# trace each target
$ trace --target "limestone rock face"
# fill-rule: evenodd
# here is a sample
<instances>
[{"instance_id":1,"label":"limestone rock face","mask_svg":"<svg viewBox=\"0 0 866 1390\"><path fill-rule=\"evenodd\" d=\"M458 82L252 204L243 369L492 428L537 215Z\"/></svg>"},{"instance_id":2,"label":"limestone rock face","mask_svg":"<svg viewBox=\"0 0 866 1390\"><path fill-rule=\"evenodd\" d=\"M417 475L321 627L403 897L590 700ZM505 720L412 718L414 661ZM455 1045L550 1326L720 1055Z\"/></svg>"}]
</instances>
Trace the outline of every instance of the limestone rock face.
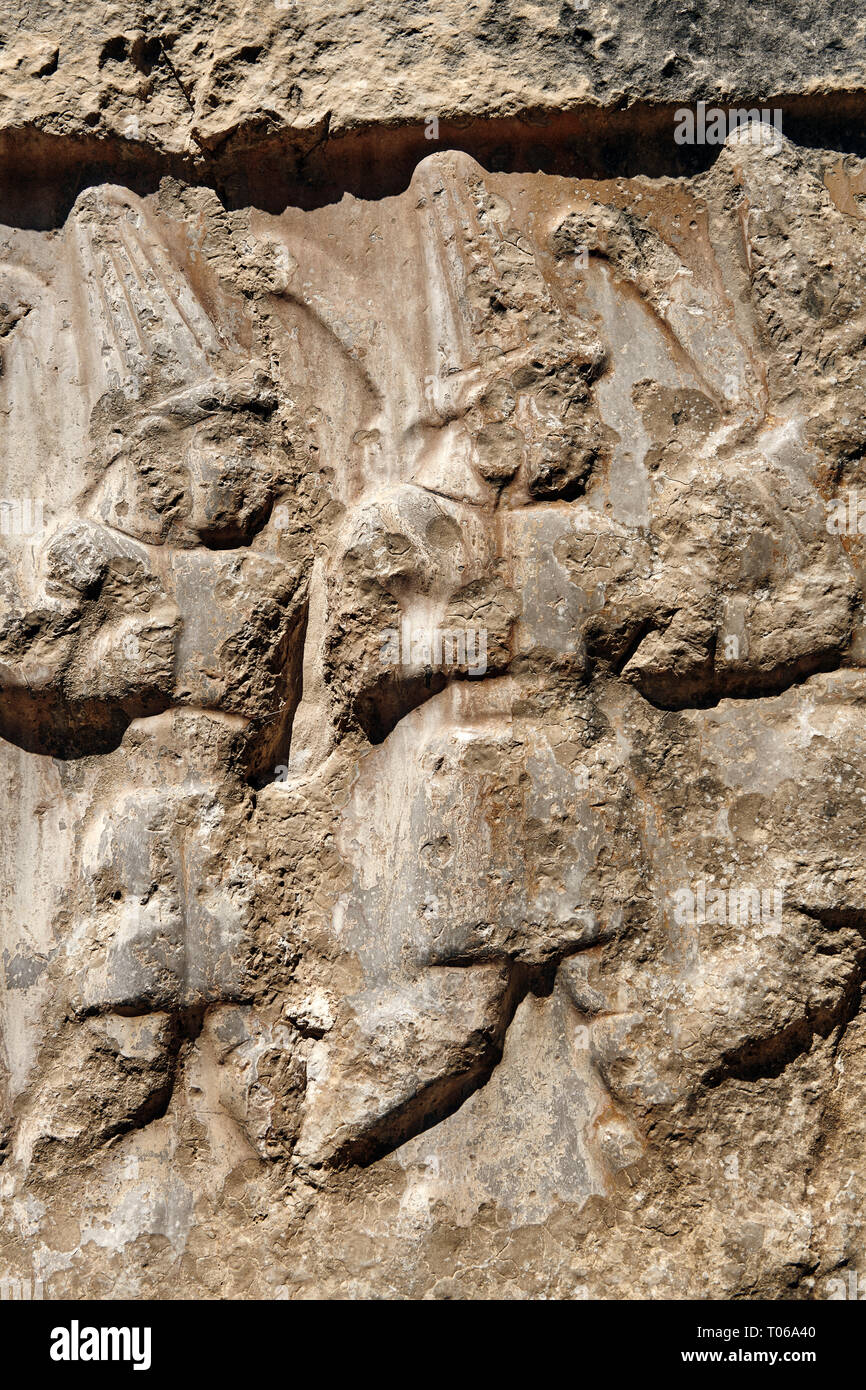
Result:
<instances>
[{"instance_id":1,"label":"limestone rock face","mask_svg":"<svg viewBox=\"0 0 866 1390\"><path fill-rule=\"evenodd\" d=\"M0 1273L41 1279L50 1297L828 1297L841 1270L863 1269L866 1098L866 751L866 163L854 154L796 142L774 125L739 124L691 175L568 167L565 115L656 102L674 167L671 103L792 91L817 105L863 88L861 13L827 8L806 56L809 6L775 17L752 44L753 9L726 12L737 41L644 5L330 5L289 3L248 8L84 6L78 42L52 3L17 12L0 51L4 174L34 158L33 184L0 203L0 787ZM462 120L474 139L430 141L388 192L381 166L398 135L431 115ZM520 139L489 159L490 122L544 111L554 157L526 161ZM248 172L291 144L304 197L254 196ZM326 145L371 130L323 171Z\"/></svg>"},{"instance_id":2,"label":"limestone rock face","mask_svg":"<svg viewBox=\"0 0 866 1390\"><path fill-rule=\"evenodd\" d=\"M74 25L64 0L28 0L4 7L0 90L3 94L2 129L80 140L112 136L165 151L193 153L283 132L301 147L366 126L420 123L439 119L510 118L528 112L563 112L588 103L610 109L622 104L811 93L847 95L862 89L866 68L866 21L856 0L827 5L805 0L765 8L734 0L721 11L667 0L615 0L595 5L583 0L366 0L256 0L229 6L218 0L93 0L76 8Z\"/></svg>"}]
</instances>

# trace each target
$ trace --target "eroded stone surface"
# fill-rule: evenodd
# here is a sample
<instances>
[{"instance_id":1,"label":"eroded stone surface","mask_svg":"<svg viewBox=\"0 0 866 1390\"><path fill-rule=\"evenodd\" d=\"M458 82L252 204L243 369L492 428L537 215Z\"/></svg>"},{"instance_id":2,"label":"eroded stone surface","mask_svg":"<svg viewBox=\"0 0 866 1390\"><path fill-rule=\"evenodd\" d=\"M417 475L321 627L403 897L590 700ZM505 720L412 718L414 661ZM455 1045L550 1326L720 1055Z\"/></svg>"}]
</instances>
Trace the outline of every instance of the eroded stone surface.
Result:
<instances>
[{"instance_id":1,"label":"eroded stone surface","mask_svg":"<svg viewBox=\"0 0 866 1390\"><path fill-rule=\"evenodd\" d=\"M738 131L699 178L594 181L490 171L456 151L431 154L399 196L283 212L226 211L213 192L168 178L147 198L115 184L86 189L56 231L3 229L3 399L6 494L40 503L41 524L6 528L0 576L0 757L5 795L0 1187L3 1261L63 1294L282 1296L821 1296L837 1268L861 1259L864 915L863 542L856 522L866 440L863 167L764 130Z\"/></svg>"},{"instance_id":2,"label":"eroded stone surface","mask_svg":"<svg viewBox=\"0 0 866 1390\"><path fill-rule=\"evenodd\" d=\"M852 0L827 7L808 0L767 10L738 1L723 12L636 0L592 6L582 0L537 4L522 0L373 0L361 7L343 0L260 0L229 7L212 0L170 0L141 4L93 0L77 12L73 28L62 0L29 0L5 13L2 63L3 129L36 128L61 138L116 137L162 150L192 153L217 150L228 141L254 146L267 136L288 131L304 149L363 125L423 123L429 118L508 117L591 104L611 108L624 101L694 101L700 98L855 92L864 83L864 19Z\"/></svg>"}]
</instances>

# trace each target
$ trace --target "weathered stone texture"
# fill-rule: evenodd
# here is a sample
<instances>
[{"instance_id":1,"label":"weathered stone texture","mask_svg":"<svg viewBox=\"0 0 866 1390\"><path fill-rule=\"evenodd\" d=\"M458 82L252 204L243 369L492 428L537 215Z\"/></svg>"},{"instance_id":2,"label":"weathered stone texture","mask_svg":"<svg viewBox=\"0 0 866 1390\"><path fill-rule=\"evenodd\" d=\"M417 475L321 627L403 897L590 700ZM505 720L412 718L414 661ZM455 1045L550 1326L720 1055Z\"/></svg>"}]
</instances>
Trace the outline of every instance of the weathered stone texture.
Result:
<instances>
[{"instance_id":1,"label":"weathered stone texture","mask_svg":"<svg viewBox=\"0 0 866 1390\"><path fill-rule=\"evenodd\" d=\"M359 126L422 123L433 113L441 118L510 117L529 111L565 112L585 104L611 108L635 103L860 92L866 75L866 19L855 0L825 5L816 0L788 0L784 5L758 6L735 0L723 7L639 0L593 5L583 0L345 0L255 0L229 5L219 0L145 0L127 4L93 0L73 9L62 0L25 0L2 14L2 126L9 130L32 127L66 138L115 135L176 152L215 147L243 131L342 134Z\"/></svg>"},{"instance_id":2,"label":"weathered stone texture","mask_svg":"<svg viewBox=\"0 0 866 1390\"><path fill-rule=\"evenodd\" d=\"M490 166L465 151L432 147L396 193L243 203L238 147L458 116L481 119L793 92L818 110L863 88L862 19L855 7L784 6L758 30L753 6L719 20L639 5L301 5L86 8L73 46L66 7L30 5L8 20L0 68L9 169L28 147L41 159L1 216L0 817L0 1271L43 1279L51 1297L824 1297L840 1268L863 1269L866 909L866 634L866 164L853 153L802 146L770 126L738 128L693 177L591 177ZM53 214L50 194L97 139L117 178L85 178ZM237 178L228 194L207 164L222 148Z\"/></svg>"}]
</instances>

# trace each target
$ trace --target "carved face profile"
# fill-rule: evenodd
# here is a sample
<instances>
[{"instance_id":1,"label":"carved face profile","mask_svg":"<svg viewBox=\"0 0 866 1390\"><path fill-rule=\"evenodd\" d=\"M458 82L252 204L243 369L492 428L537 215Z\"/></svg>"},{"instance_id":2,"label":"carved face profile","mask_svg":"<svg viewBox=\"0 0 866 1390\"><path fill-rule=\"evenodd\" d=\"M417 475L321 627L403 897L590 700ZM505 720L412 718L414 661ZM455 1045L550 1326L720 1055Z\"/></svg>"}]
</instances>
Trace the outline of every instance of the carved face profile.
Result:
<instances>
[{"instance_id":1,"label":"carved face profile","mask_svg":"<svg viewBox=\"0 0 866 1390\"><path fill-rule=\"evenodd\" d=\"M147 544L165 544L183 548L201 545L220 550L247 544L267 522L275 500L287 486L292 473L292 443L285 419L277 414L278 400L272 384L261 375L209 381L136 413L129 425L110 414L97 492L90 508L96 519Z\"/></svg>"}]
</instances>

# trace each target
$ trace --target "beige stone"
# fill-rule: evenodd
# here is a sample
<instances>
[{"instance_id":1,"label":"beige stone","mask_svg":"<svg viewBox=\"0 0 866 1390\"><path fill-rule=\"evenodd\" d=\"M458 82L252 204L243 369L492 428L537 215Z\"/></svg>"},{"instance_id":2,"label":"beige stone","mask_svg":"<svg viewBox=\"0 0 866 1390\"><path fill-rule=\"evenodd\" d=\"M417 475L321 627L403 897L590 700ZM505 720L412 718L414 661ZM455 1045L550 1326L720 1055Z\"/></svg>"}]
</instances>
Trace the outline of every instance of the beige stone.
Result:
<instances>
[{"instance_id":1,"label":"beige stone","mask_svg":"<svg viewBox=\"0 0 866 1390\"><path fill-rule=\"evenodd\" d=\"M668 103L794 90L820 104L862 86L856 23L828 12L823 48L741 46L725 67L690 34L652 34L640 7L521 6L343 9L168 10L151 32L94 3L71 53L53 9L22 16L2 53L7 174L28 147L43 161L0 220L0 409L3 431L0 579L0 909L0 1272L43 1280L48 1296L445 1298L826 1297L839 1268L862 1271L864 1055L860 1003L866 948L864 541L866 167L855 155L801 145L771 126L739 129L689 177L657 171L678 158ZM669 145L651 169L556 172L566 117L589 105L609 115L622 93L655 112ZM466 120L476 151L400 146L412 177L389 191L381 169L323 149L368 126L381 151L429 114ZM309 199L244 199L241 148L263 177L266 148L313 148ZM556 159L485 159L493 122L544 110ZM101 140L108 171L75 191L59 172ZM527 55L520 84L512 82L515 44Z\"/></svg>"}]
</instances>

